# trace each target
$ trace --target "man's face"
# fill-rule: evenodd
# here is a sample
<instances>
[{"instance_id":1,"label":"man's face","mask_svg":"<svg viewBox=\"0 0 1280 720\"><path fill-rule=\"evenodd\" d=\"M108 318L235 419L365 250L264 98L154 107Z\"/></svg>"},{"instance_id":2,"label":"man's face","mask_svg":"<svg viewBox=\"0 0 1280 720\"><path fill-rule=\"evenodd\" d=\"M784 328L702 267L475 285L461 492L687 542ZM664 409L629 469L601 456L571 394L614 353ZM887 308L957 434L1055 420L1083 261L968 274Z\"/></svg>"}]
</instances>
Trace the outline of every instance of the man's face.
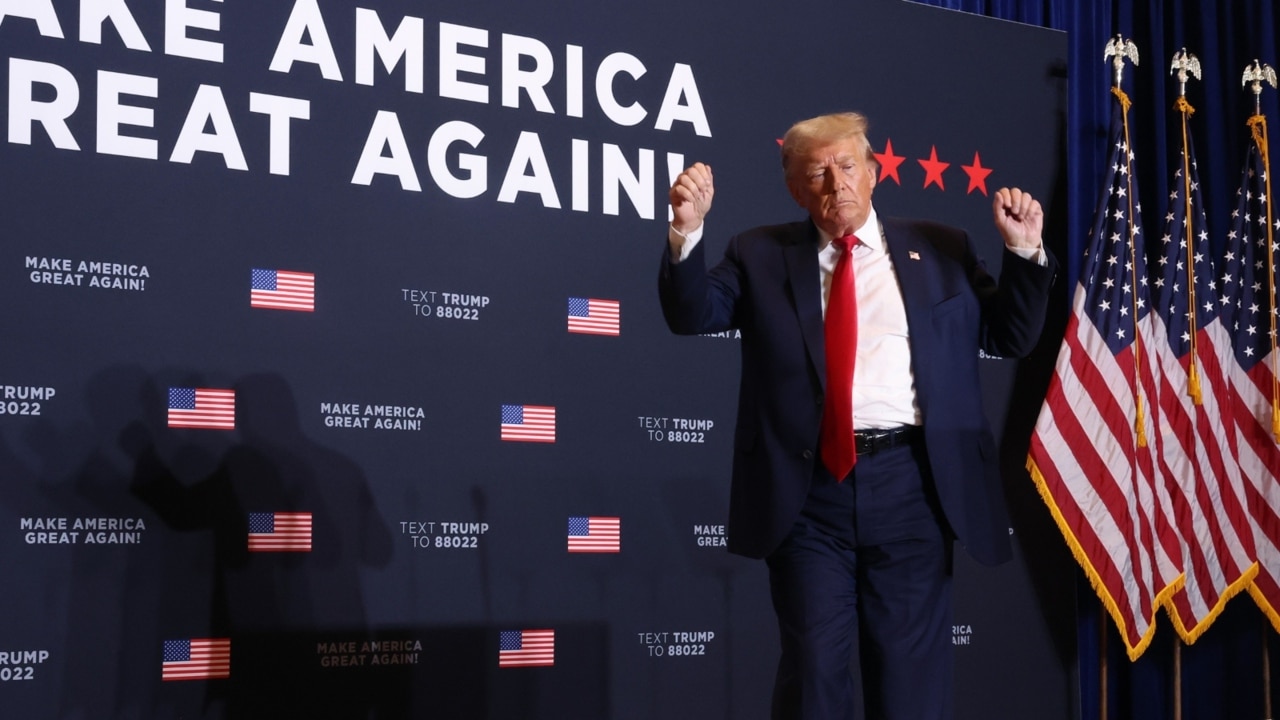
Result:
<instances>
[{"instance_id":1,"label":"man's face","mask_svg":"<svg viewBox=\"0 0 1280 720\"><path fill-rule=\"evenodd\" d=\"M835 238L854 233L865 221L870 211L872 195L876 180L876 165L865 157L864 147L859 138L850 138L814 148L810 153L793 158L788 169L787 187L798 204L807 210L817 226Z\"/></svg>"}]
</instances>

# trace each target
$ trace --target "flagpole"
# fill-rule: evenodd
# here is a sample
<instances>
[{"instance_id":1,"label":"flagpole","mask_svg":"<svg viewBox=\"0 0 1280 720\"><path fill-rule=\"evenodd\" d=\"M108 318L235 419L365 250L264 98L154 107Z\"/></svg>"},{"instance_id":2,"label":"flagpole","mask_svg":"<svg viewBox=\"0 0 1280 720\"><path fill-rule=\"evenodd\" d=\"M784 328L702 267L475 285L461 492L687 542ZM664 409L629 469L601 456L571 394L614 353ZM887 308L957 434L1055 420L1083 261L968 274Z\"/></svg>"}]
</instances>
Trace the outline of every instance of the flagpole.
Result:
<instances>
[{"instance_id":1,"label":"flagpole","mask_svg":"<svg viewBox=\"0 0 1280 720\"><path fill-rule=\"evenodd\" d=\"M1108 720L1108 664L1107 641L1108 628L1107 621L1108 616L1105 605L1100 600L1099 629L1099 666L1100 670L1099 685L1099 720Z\"/></svg>"},{"instance_id":2,"label":"flagpole","mask_svg":"<svg viewBox=\"0 0 1280 720\"><path fill-rule=\"evenodd\" d=\"M1118 34L1104 47L1104 61L1111 59L1114 73L1113 94L1120 105L1123 131L1124 163L1124 175L1129 185L1127 196L1129 207L1125 217L1134 220L1133 203L1137 200L1131 191L1134 177L1132 171L1132 147L1129 136L1128 113L1131 101L1121 88L1126 58L1137 66L1139 61L1138 52L1134 43ZM1106 610L1105 603L1101 603L1103 607L1101 612L1099 652L1100 682L1100 720L1108 720L1108 666ZM1146 447L1144 414L1140 380L1134 388L1136 411L1134 427L1138 447ZM1135 379L1140 378L1141 374L1138 366L1142 353L1134 351ZM1135 248L1132 231L1126 239L1132 257ZM1136 308L1133 316L1136 328L1138 316ZM1135 330L1134 343L1140 342L1139 335ZM1137 291L1134 295L1136 303Z\"/></svg>"},{"instance_id":3,"label":"flagpole","mask_svg":"<svg viewBox=\"0 0 1280 720\"><path fill-rule=\"evenodd\" d=\"M1262 629L1262 660L1263 684L1263 716L1265 720L1272 720L1272 695L1269 645L1270 637L1269 629L1265 621L1261 623Z\"/></svg>"},{"instance_id":4,"label":"flagpole","mask_svg":"<svg viewBox=\"0 0 1280 720\"><path fill-rule=\"evenodd\" d=\"M1174 107L1180 111L1182 139L1182 170L1186 228L1184 237L1186 246L1188 275L1195 278L1194 243L1190 241L1193 228L1191 169L1188 125L1190 117L1195 111L1186 98L1186 88L1189 77L1199 78L1201 69L1197 58L1183 49L1174 54L1171 64L1171 74L1176 73L1179 83L1179 95ZM1196 317L1198 310L1195 295L1196 284L1193 279L1188 282L1189 301L1187 307L1189 315L1190 343L1187 392L1196 406L1204 404L1198 371L1197 333L1198 323ZM1182 720L1182 653L1183 643L1181 638L1175 638L1173 652L1173 720Z\"/></svg>"},{"instance_id":5,"label":"flagpole","mask_svg":"<svg viewBox=\"0 0 1280 720\"><path fill-rule=\"evenodd\" d=\"M1276 285L1274 226L1272 216L1268 133L1266 119L1261 110L1260 99L1264 80L1273 87L1277 87L1277 78L1274 68L1255 59L1254 63L1245 69L1241 85L1250 84L1255 97L1255 114L1248 121L1254 141L1260 153L1265 181L1267 223L1267 243L1270 303L1270 324L1272 376L1271 400L1272 410L1272 433L1275 440L1280 444L1280 372L1277 366L1280 354L1277 350ZM1268 720L1272 719L1272 697L1269 642L1270 638L1267 626L1263 622L1262 633L1261 661L1263 676L1263 716Z\"/></svg>"},{"instance_id":6,"label":"flagpole","mask_svg":"<svg viewBox=\"0 0 1280 720\"><path fill-rule=\"evenodd\" d=\"M1173 672L1174 676L1173 691L1173 720L1182 720L1182 650L1183 644L1180 638L1175 638L1173 653Z\"/></svg>"}]
</instances>

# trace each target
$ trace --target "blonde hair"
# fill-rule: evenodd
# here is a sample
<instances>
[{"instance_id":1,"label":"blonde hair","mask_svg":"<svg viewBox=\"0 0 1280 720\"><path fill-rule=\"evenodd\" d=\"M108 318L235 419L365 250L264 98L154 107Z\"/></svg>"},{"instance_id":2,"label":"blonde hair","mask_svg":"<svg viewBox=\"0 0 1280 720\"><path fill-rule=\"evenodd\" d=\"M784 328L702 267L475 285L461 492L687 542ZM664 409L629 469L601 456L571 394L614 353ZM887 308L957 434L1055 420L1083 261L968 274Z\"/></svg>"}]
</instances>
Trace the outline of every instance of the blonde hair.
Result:
<instances>
[{"instance_id":1,"label":"blonde hair","mask_svg":"<svg viewBox=\"0 0 1280 720\"><path fill-rule=\"evenodd\" d=\"M814 148L849 139L856 139L864 150L865 159L872 163L876 162L872 148L866 134L869 124L866 116L855 112L842 112L823 115L795 123L784 136L781 149L781 160L785 175L790 178L792 159L805 155Z\"/></svg>"}]
</instances>

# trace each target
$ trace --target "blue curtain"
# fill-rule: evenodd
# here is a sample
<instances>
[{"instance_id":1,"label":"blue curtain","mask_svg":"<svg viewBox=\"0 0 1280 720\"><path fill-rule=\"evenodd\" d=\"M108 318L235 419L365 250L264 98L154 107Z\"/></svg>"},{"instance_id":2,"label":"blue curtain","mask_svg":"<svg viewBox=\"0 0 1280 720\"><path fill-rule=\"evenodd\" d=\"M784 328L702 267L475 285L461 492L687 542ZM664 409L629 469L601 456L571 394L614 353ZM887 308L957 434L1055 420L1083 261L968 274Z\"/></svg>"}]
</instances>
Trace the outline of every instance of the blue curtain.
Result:
<instances>
[{"instance_id":1,"label":"blue curtain","mask_svg":"<svg viewBox=\"0 0 1280 720\"><path fill-rule=\"evenodd\" d=\"M918 0L930 4L1069 32L1068 85L1068 206L1067 278L1074 286L1103 175L1110 108L1111 70L1103 58L1105 43L1117 33L1134 41L1140 53L1140 66L1127 70L1124 88L1133 101L1131 123L1148 232L1154 232L1166 211L1171 157L1176 157L1180 135L1173 107L1179 89L1169 70L1173 54L1182 48L1199 57L1202 79L1188 84L1187 99L1196 110L1192 120L1196 156L1213 240L1222 250L1250 136L1245 121L1254 111L1254 95L1242 88L1243 70L1256 59L1275 66L1280 62L1276 49L1280 30L1272 0ZM1280 700L1280 641L1249 596L1233 598L1225 612L1195 644L1181 648L1181 707L1183 720L1263 719L1263 643L1268 643L1272 660L1270 683ZM1177 638L1163 614L1153 643L1140 660L1130 664L1109 618L1102 616L1097 598L1081 574L1078 584L1078 650L1082 719L1101 718L1102 684L1105 676L1108 719L1156 720L1175 717L1173 657ZM1262 95L1262 109L1274 134L1279 122L1277 91L1268 87Z\"/></svg>"}]
</instances>

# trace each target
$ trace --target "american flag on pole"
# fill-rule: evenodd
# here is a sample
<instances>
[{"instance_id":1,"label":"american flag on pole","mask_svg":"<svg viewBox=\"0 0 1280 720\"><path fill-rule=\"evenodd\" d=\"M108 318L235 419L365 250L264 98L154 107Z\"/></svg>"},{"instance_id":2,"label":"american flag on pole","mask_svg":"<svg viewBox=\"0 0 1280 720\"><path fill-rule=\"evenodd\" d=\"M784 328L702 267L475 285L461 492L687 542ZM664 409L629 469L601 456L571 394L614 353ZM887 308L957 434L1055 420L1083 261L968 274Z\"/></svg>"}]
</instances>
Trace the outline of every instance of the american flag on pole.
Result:
<instances>
[{"instance_id":1,"label":"american flag on pole","mask_svg":"<svg viewBox=\"0 0 1280 720\"><path fill-rule=\"evenodd\" d=\"M312 548L312 512L251 512L249 516L248 551L276 552L289 551L310 552Z\"/></svg>"},{"instance_id":2,"label":"american flag on pole","mask_svg":"<svg viewBox=\"0 0 1280 720\"><path fill-rule=\"evenodd\" d=\"M313 312L315 296L315 275L311 273L257 268L251 270L251 307Z\"/></svg>"},{"instance_id":3,"label":"american flag on pole","mask_svg":"<svg viewBox=\"0 0 1280 720\"><path fill-rule=\"evenodd\" d=\"M1247 588L1255 573L1252 531L1243 488L1222 414L1229 397L1223 367L1230 340L1218 318L1219 300L1205 215L1189 125L1190 105L1180 97L1184 146L1169 197L1170 203L1159 248L1152 298L1154 304L1153 321L1158 339L1151 345L1160 375L1157 442L1162 483L1157 490L1169 493L1174 525L1182 551L1180 563L1185 582L1169 598L1170 617L1178 634L1189 644L1199 638L1234 595Z\"/></svg>"},{"instance_id":4,"label":"american flag on pole","mask_svg":"<svg viewBox=\"0 0 1280 720\"><path fill-rule=\"evenodd\" d=\"M212 639L167 640L163 642L162 665L162 681L183 680L230 678L230 640L225 638Z\"/></svg>"},{"instance_id":5,"label":"american flag on pole","mask_svg":"<svg viewBox=\"0 0 1280 720\"><path fill-rule=\"evenodd\" d=\"M505 631L500 632L499 667L516 667L553 666L555 650L555 631L548 629Z\"/></svg>"},{"instance_id":6,"label":"american flag on pole","mask_svg":"<svg viewBox=\"0 0 1280 720\"><path fill-rule=\"evenodd\" d=\"M592 517L569 517L568 522L567 547L569 553L620 553L620 517Z\"/></svg>"},{"instance_id":7,"label":"american flag on pole","mask_svg":"<svg viewBox=\"0 0 1280 720\"><path fill-rule=\"evenodd\" d=\"M504 441L554 443L556 431L556 415L554 407L526 405L501 405L500 439Z\"/></svg>"},{"instance_id":8,"label":"american flag on pole","mask_svg":"<svg viewBox=\"0 0 1280 720\"><path fill-rule=\"evenodd\" d=\"M1148 349L1152 339L1140 209L1127 119L1128 97L1115 87L1108 164L1085 259L1055 371L1031 439L1028 469L1066 540L1118 628L1130 657L1137 658L1149 644L1155 630L1154 613L1178 577L1174 557L1181 551L1166 532L1157 543L1156 523L1165 510L1157 508L1151 406L1155 386Z\"/></svg>"},{"instance_id":9,"label":"american flag on pole","mask_svg":"<svg viewBox=\"0 0 1280 720\"><path fill-rule=\"evenodd\" d=\"M1280 252L1275 236L1280 224L1272 215L1265 117L1259 114L1249 120L1254 140L1250 147L1243 172L1238 207L1233 215L1222 269L1221 292L1223 299L1220 318L1231 339L1232 358L1225 365L1232 398L1229 417L1238 463L1248 494L1249 508L1255 522L1255 542L1259 571L1249 592L1280 633L1280 439L1280 353L1277 349L1277 263Z\"/></svg>"},{"instance_id":10,"label":"american flag on pole","mask_svg":"<svg viewBox=\"0 0 1280 720\"><path fill-rule=\"evenodd\" d=\"M567 327L570 333L620 336L620 301L570 297L568 303Z\"/></svg>"},{"instance_id":11,"label":"american flag on pole","mask_svg":"<svg viewBox=\"0 0 1280 720\"><path fill-rule=\"evenodd\" d=\"M185 388L170 387L169 391L167 425L172 428L235 429L235 391L231 389Z\"/></svg>"}]
</instances>

